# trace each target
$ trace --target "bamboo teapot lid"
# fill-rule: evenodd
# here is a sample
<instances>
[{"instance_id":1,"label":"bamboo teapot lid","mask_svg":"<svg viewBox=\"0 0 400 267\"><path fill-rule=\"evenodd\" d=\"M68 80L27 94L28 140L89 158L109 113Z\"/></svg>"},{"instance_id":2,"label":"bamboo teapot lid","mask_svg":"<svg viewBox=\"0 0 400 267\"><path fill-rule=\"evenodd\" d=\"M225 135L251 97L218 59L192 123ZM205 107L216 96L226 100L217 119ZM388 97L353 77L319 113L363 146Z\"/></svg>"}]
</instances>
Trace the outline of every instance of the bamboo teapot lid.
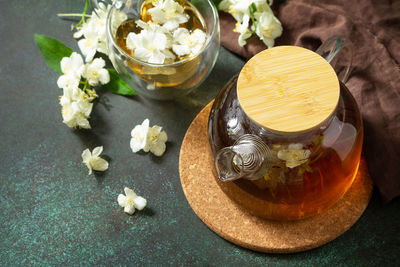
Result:
<instances>
[{"instance_id":1,"label":"bamboo teapot lid","mask_svg":"<svg viewBox=\"0 0 400 267\"><path fill-rule=\"evenodd\" d=\"M290 133L306 131L324 122L334 111L338 103L340 92L340 86L336 73L328 62L319 55L307 49L295 46L279 46L262 51L250 59L244 66L239 75L237 85L237 94L239 102L244 112L254 121L260 125L273 131Z\"/></svg>"}]
</instances>

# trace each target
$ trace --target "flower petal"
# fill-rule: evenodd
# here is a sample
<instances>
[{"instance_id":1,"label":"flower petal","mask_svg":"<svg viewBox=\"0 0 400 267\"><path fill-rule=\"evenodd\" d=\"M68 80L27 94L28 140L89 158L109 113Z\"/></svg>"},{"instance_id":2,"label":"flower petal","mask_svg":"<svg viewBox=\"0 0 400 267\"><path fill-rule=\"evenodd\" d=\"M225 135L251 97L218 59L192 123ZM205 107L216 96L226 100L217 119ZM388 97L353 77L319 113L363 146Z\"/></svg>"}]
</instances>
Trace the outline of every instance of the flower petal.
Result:
<instances>
[{"instance_id":1,"label":"flower petal","mask_svg":"<svg viewBox=\"0 0 400 267\"><path fill-rule=\"evenodd\" d=\"M86 56L85 61L88 62L92 61L92 60L96 53L97 49L97 47L93 49L88 51L87 55Z\"/></svg>"},{"instance_id":2,"label":"flower petal","mask_svg":"<svg viewBox=\"0 0 400 267\"><path fill-rule=\"evenodd\" d=\"M171 31L179 27L179 22L174 20L168 20L167 22L163 24L163 27L170 31Z\"/></svg>"},{"instance_id":3,"label":"flower petal","mask_svg":"<svg viewBox=\"0 0 400 267\"><path fill-rule=\"evenodd\" d=\"M165 143L168 139L167 133L164 131L163 131L159 134L158 138L159 142L161 142Z\"/></svg>"},{"instance_id":4,"label":"flower petal","mask_svg":"<svg viewBox=\"0 0 400 267\"><path fill-rule=\"evenodd\" d=\"M95 157L99 156L102 152L103 150L103 146L97 146L99 147L95 147L92 152L92 156Z\"/></svg>"},{"instance_id":5,"label":"flower petal","mask_svg":"<svg viewBox=\"0 0 400 267\"><path fill-rule=\"evenodd\" d=\"M93 103L85 102L81 102L83 103L80 103L81 112L85 115L86 118L88 118L91 112L93 107Z\"/></svg>"},{"instance_id":6,"label":"flower petal","mask_svg":"<svg viewBox=\"0 0 400 267\"><path fill-rule=\"evenodd\" d=\"M189 15L185 14L178 14L175 16L175 20L179 23L178 24L186 23L189 19Z\"/></svg>"},{"instance_id":7,"label":"flower petal","mask_svg":"<svg viewBox=\"0 0 400 267\"><path fill-rule=\"evenodd\" d=\"M156 156L160 156L159 157L163 155L166 149L166 144L161 142L157 143L157 144L150 147L150 151Z\"/></svg>"},{"instance_id":8,"label":"flower petal","mask_svg":"<svg viewBox=\"0 0 400 267\"><path fill-rule=\"evenodd\" d=\"M152 41L154 45L155 48L159 50L162 50L166 48L167 40L167 38L165 34L161 33L155 33Z\"/></svg>"},{"instance_id":9,"label":"flower petal","mask_svg":"<svg viewBox=\"0 0 400 267\"><path fill-rule=\"evenodd\" d=\"M130 141L130 146L133 152L135 153L144 148L146 144L149 127L149 120L145 119L141 125L136 125L132 131L131 130L131 135L132 137Z\"/></svg>"},{"instance_id":10,"label":"flower petal","mask_svg":"<svg viewBox=\"0 0 400 267\"><path fill-rule=\"evenodd\" d=\"M117 199L118 203L121 207L125 207L126 205L126 199L127 199L125 195L121 194L119 194Z\"/></svg>"},{"instance_id":11,"label":"flower petal","mask_svg":"<svg viewBox=\"0 0 400 267\"><path fill-rule=\"evenodd\" d=\"M142 123L141 125L142 125L147 132L149 125L149 119L146 118Z\"/></svg>"},{"instance_id":12,"label":"flower petal","mask_svg":"<svg viewBox=\"0 0 400 267\"><path fill-rule=\"evenodd\" d=\"M96 58L92 61L91 66L94 67L96 69L100 69L104 67L105 65L105 61L101 58Z\"/></svg>"},{"instance_id":13,"label":"flower petal","mask_svg":"<svg viewBox=\"0 0 400 267\"><path fill-rule=\"evenodd\" d=\"M141 150L145 145L145 141L141 142L140 142L136 139L135 138L131 138L130 142L130 146L132 150L133 153L135 153Z\"/></svg>"},{"instance_id":14,"label":"flower petal","mask_svg":"<svg viewBox=\"0 0 400 267\"><path fill-rule=\"evenodd\" d=\"M78 30L80 31L75 32L73 35L74 38L78 38L82 37L83 33L83 30Z\"/></svg>"},{"instance_id":15,"label":"flower petal","mask_svg":"<svg viewBox=\"0 0 400 267\"><path fill-rule=\"evenodd\" d=\"M161 8L155 7L148 10L148 13L151 14L152 20L157 23L164 23L166 20L165 15Z\"/></svg>"},{"instance_id":16,"label":"flower petal","mask_svg":"<svg viewBox=\"0 0 400 267\"><path fill-rule=\"evenodd\" d=\"M127 37L126 41L126 45L128 49L133 50L136 48L135 39L137 35L138 34L136 34L132 32L130 32Z\"/></svg>"},{"instance_id":17,"label":"flower petal","mask_svg":"<svg viewBox=\"0 0 400 267\"><path fill-rule=\"evenodd\" d=\"M66 74L68 75L61 75L57 81L58 88L69 89L75 88L79 86L79 79L75 76L71 74Z\"/></svg>"},{"instance_id":18,"label":"flower petal","mask_svg":"<svg viewBox=\"0 0 400 267\"><path fill-rule=\"evenodd\" d=\"M165 49L161 51L161 52L165 55L166 59L175 59L176 57L169 49ZM166 72L163 68L160 72L163 74L167 74L165 75L172 74L176 73L176 70L173 68L167 68Z\"/></svg>"},{"instance_id":19,"label":"flower petal","mask_svg":"<svg viewBox=\"0 0 400 267\"><path fill-rule=\"evenodd\" d=\"M102 69L100 70L99 71L99 79L101 83L101 84L105 84L109 83L110 79L110 77L109 73L106 69Z\"/></svg>"},{"instance_id":20,"label":"flower petal","mask_svg":"<svg viewBox=\"0 0 400 267\"><path fill-rule=\"evenodd\" d=\"M173 52L179 56L184 56L190 54L190 52L191 52L189 47L185 45L179 45L173 44L172 48Z\"/></svg>"},{"instance_id":21,"label":"flower petal","mask_svg":"<svg viewBox=\"0 0 400 267\"><path fill-rule=\"evenodd\" d=\"M137 197L136 193L131 189L127 187L125 187L124 190L125 194L128 198L132 198L133 199Z\"/></svg>"},{"instance_id":22,"label":"flower petal","mask_svg":"<svg viewBox=\"0 0 400 267\"><path fill-rule=\"evenodd\" d=\"M142 210L147 204L147 200L144 198L140 196L136 196L138 197L133 198L133 200L135 204L135 208L139 209L137 210Z\"/></svg>"},{"instance_id":23,"label":"flower petal","mask_svg":"<svg viewBox=\"0 0 400 267\"><path fill-rule=\"evenodd\" d=\"M92 173L92 168L90 164L85 165L87 166L89 170L88 175L91 175Z\"/></svg>"},{"instance_id":24,"label":"flower petal","mask_svg":"<svg viewBox=\"0 0 400 267\"><path fill-rule=\"evenodd\" d=\"M109 165L109 163L105 160L99 157L95 158L92 158L90 162L91 166L92 166L93 170L100 171L104 171L108 169Z\"/></svg>"},{"instance_id":25,"label":"flower petal","mask_svg":"<svg viewBox=\"0 0 400 267\"><path fill-rule=\"evenodd\" d=\"M186 38L188 38L190 34L188 30L185 28L179 28L175 30L173 34L173 39L177 41L178 43L182 44Z\"/></svg>"},{"instance_id":26,"label":"flower petal","mask_svg":"<svg viewBox=\"0 0 400 267\"><path fill-rule=\"evenodd\" d=\"M127 203L127 204L124 208L124 212L130 215L131 215L135 212L135 208L133 204Z\"/></svg>"},{"instance_id":27,"label":"flower petal","mask_svg":"<svg viewBox=\"0 0 400 267\"><path fill-rule=\"evenodd\" d=\"M147 62L148 60L152 55L152 53L148 50L145 48L141 47L137 47L134 52L134 56L139 59Z\"/></svg>"},{"instance_id":28,"label":"flower petal","mask_svg":"<svg viewBox=\"0 0 400 267\"><path fill-rule=\"evenodd\" d=\"M289 150L301 150L303 148L303 144L299 143L291 143L293 144L289 144L288 147Z\"/></svg>"},{"instance_id":29,"label":"flower petal","mask_svg":"<svg viewBox=\"0 0 400 267\"><path fill-rule=\"evenodd\" d=\"M85 149L82 153L82 156L81 154L84 163L89 163L89 161L91 157L92 156L90 151L89 149Z\"/></svg>"},{"instance_id":30,"label":"flower petal","mask_svg":"<svg viewBox=\"0 0 400 267\"><path fill-rule=\"evenodd\" d=\"M165 59L165 55L160 51L157 50L153 52L148 60L149 63L156 64L163 64Z\"/></svg>"},{"instance_id":31,"label":"flower petal","mask_svg":"<svg viewBox=\"0 0 400 267\"><path fill-rule=\"evenodd\" d=\"M88 120L85 118L77 118L77 120L76 121L78 126L83 129L91 129L91 127Z\"/></svg>"}]
</instances>

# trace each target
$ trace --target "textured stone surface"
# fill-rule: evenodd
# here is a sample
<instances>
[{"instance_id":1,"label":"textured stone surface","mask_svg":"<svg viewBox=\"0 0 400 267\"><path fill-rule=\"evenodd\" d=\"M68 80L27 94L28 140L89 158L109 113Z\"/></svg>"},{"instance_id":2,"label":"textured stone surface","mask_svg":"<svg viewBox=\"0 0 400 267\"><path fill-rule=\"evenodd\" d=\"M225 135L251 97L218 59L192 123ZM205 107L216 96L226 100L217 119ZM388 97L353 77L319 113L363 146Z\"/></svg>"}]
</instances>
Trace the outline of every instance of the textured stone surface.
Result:
<instances>
[{"instance_id":1,"label":"textured stone surface","mask_svg":"<svg viewBox=\"0 0 400 267\"><path fill-rule=\"evenodd\" d=\"M26 0L14 1L0 0L2 54L0 61L0 260L0 266L45 265L113 265L122 264L159 266L174 265L202 266L207 265L243 265L302 266L335 264L364 265L399 265L400 243L400 199L396 200L386 206L382 205L375 194L365 212L357 223L336 240L322 247L307 252L287 255L277 255L258 253L231 244L210 231L193 212L186 200L179 181L178 163L180 146L185 133L196 114L217 94L219 90L242 66L243 62L223 49L213 72L204 84L193 94L174 102L162 102L150 101L140 97L122 97L100 90L101 98L93 111L91 121L93 129L89 131L74 131L62 124L58 97L62 92L56 85L58 75L47 67L33 41L33 33L40 33L55 37L77 51L77 46L70 31L71 22L59 19L55 14L63 12L80 12L85 1L30 1ZM161 159L147 154L133 154L129 147L130 132L134 125L142 122L147 116L151 123L164 126L169 136L166 153ZM81 162L81 153L86 147L92 148L99 145L104 145L104 153L110 161L110 169L102 175L87 176L87 169ZM124 214L115 199L125 186L134 187L140 195L148 199L148 208L131 216Z\"/></svg>"}]
</instances>

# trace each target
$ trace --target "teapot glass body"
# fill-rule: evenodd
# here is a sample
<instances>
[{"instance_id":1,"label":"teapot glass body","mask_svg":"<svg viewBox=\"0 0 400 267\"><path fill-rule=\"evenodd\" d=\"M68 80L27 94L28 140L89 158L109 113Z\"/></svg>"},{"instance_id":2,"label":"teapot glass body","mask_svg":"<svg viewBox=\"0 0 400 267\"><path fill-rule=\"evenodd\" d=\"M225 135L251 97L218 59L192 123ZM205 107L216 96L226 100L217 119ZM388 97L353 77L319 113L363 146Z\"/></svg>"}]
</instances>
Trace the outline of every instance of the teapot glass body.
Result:
<instances>
[{"instance_id":1,"label":"teapot glass body","mask_svg":"<svg viewBox=\"0 0 400 267\"><path fill-rule=\"evenodd\" d=\"M331 206L341 198L351 186L358 169L363 141L363 128L361 116L354 98L344 84L340 81L340 93L339 100L333 112L321 123L306 131L288 133L276 132L262 126L250 118L243 109L238 98L237 89L237 77L234 77L221 91L215 100L209 118L208 133L212 152L215 158L215 167L220 180L241 188L243 192L249 193L260 200L261 205L243 200L243 196L226 193L234 200L255 215L270 219L283 220L291 220L303 218L315 215ZM344 77L349 73L347 68ZM335 43L331 50L336 47Z\"/></svg>"}]
</instances>

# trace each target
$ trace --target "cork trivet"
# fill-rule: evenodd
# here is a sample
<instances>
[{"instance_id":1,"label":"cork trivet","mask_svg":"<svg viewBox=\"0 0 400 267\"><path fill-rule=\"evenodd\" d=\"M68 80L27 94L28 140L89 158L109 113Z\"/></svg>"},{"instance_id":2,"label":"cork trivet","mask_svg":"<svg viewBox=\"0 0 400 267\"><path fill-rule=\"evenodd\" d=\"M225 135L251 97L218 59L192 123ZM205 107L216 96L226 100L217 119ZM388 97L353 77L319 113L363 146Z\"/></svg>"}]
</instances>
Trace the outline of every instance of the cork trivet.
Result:
<instances>
[{"instance_id":1,"label":"cork trivet","mask_svg":"<svg viewBox=\"0 0 400 267\"><path fill-rule=\"evenodd\" d=\"M372 192L373 185L367 169L365 159L362 158L357 176L353 184L345 196L332 207L318 215L307 219L292 221L272 221L253 216L239 206L224 193L219 184L221 182L217 180L213 165L213 158L208 141L207 132L207 126L211 103L196 116L184 138L180 151L179 168L182 187L185 195L190 205L198 217L213 231L230 242L246 248L262 252L277 253L290 253L308 250L323 245L339 236L349 229L359 218L367 206ZM234 186L234 183L224 183L224 187L230 185Z\"/></svg>"}]
</instances>

